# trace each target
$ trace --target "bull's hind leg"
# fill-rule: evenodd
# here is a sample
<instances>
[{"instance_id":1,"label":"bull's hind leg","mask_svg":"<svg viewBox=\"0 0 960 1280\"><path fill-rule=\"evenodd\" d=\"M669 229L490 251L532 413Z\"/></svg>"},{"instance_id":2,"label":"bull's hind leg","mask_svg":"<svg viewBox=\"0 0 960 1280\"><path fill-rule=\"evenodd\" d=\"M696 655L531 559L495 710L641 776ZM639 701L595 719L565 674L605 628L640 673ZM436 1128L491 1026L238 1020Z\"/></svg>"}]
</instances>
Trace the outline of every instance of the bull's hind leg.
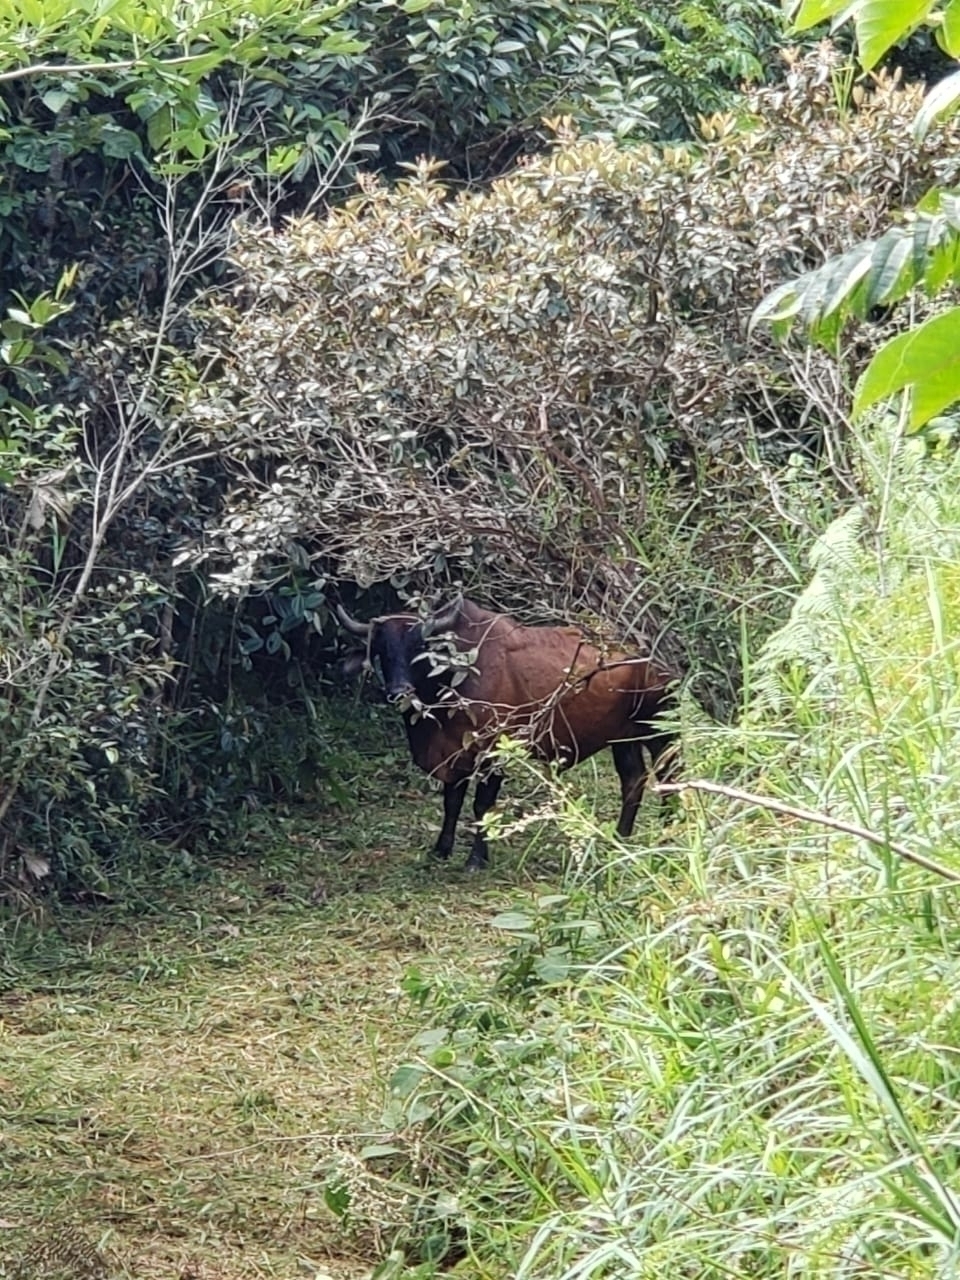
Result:
<instances>
[{"instance_id":1,"label":"bull's hind leg","mask_svg":"<svg viewBox=\"0 0 960 1280\"><path fill-rule=\"evenodd\" d=\"M443 802L444 816L443 825L434 848L434 856L443 859L449 858L454 845L457 824L463 805L470 779L465 777L443 785Z\"/></svg>"},{"instance_id":2,"label":"bull's hind leg","mask_svg":"<svg viewBox=\"0 0 960 1280\"><path fill-rule=\"evenodd\" d=\"M502 776L494 772L485 777L478 778L475 792L473 809L476 825L471 852L466 864L468 869L483 869L488 863L489 855L488 846L484 835L482 820L495 803L503 780Z\"/></svg>"},{"instance_id":3,"label":"bull's hind leg","mask_svg":"<svg viewBox=\"0 0 960 1280\"><path fill-rule=\"evenodd\" d=\"M646 769L640 741L624 741L611 744L615 764L621 783L622 805L616 832L621 838L629 837L632 833L638 808L641 801L646 780Z\"/></svg>"},{"instance_id":4,"label":"bull's hind leg","mask_svg":"<svg viewBox=\"0 0 960 1280\"><path fill-rule=\"evenodd\" d=\"M658 762L675 740L672 734L657 734L645 739L611 743L616 768L621 781L622 805L616 833L622 837L628 837L632 834L637 812L648 777L648 767L644 756L645 752L649 753L652 768L664 781L672 770L672 765L661 766Z\"/></svg>"}]
</instances>

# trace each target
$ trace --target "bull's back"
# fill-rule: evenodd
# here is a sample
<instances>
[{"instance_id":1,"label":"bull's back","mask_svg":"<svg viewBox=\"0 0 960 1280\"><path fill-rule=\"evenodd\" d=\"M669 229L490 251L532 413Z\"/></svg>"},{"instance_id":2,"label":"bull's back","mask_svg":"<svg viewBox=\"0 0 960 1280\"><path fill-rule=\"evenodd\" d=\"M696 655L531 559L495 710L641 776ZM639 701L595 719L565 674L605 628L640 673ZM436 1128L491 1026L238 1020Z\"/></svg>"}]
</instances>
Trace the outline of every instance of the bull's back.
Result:
<instances>
[{"instance_id":1,"label":"bull's back","mask_svg":"<svg viewBox=\"0 0 960 1280\"><path fill-rule=\"evenodd\" d=\"M643 736L646 721L659 710L668 678L645 660L622 653L601 653L572 628L529 628L501 616L492 615L463 628L462 639L477 650L476 669L457 689L485 743L504 732L518 737L543 757L572 763L590 757L613 741Z\"/></svg>"}]
</instances>

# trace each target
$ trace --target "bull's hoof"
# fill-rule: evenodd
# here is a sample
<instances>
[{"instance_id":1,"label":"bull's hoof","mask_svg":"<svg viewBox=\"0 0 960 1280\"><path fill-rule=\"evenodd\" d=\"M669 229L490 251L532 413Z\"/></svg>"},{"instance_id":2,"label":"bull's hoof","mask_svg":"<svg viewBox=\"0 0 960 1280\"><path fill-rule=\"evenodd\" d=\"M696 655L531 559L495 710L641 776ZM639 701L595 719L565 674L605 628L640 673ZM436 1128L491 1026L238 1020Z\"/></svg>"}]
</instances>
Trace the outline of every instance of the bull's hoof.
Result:
<instances>
[{"instance_id":1,"label":"bull's hoof","mask_svg":"<svg viewBox=\"0 0 960 1280\"><path fill-rule=\"evenodd\" d=\"M431 851L430 856L433 860L444 861L448 860L450 858L452 850L451 848L443 848L435 845Z\"/></svg>"},{"instance_id":2,"label":"bull's hoof","mask_svg":"<svg viewBox=\"0 0 960 1280\"><path fill-rule=\"evenodd\" d=\"M471 856L465 864L465 870L470 873L479 873L488 870L488 859Z\"/></svg>"}]
</instances>

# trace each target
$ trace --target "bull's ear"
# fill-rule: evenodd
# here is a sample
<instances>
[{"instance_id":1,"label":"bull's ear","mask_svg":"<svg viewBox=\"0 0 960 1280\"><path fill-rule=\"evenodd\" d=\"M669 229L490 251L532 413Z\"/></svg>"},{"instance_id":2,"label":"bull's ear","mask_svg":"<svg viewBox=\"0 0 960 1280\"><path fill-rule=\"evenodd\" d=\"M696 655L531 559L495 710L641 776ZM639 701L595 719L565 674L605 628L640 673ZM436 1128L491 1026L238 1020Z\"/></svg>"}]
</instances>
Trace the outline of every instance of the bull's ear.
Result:
<instances>
[{"instance_id":1,"label":"bull's ear","mask_svg":"<svg viewBox=\"0 0 960 1280\"><path fill-rule=\"evenodd\" d=\"M355 676L363 670L367 664L367 653L363 650L358 650L348 654L343 660L341 666L342 673L347 677L351 677Z\"/></svg>"}]
</instances>

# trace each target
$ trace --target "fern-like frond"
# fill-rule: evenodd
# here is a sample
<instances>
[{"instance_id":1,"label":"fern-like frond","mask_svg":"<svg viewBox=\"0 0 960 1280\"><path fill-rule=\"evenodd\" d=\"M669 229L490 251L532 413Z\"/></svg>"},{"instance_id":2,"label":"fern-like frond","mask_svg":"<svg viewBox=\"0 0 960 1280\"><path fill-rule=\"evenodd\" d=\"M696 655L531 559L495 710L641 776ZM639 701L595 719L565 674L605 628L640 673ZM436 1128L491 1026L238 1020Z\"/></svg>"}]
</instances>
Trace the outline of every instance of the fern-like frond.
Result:
<instances>
[{"instance_id":1,"label":"fern-like frond","mask_svg":"<svg viewBox=\"0 0 960 1280\"><path fill-rule=\"evenodd\" d=\"M788 621L769 638L759 656L754 673L754 710L761 712L780 709L784 698L783 679L785 672L801 667L811 672L834 652L842 633L843 611L855 593L850 590L852 581L859 580L861 591L864 568L862 535L865 518L863 508L858 506L834 520L816 541L809 556L813 574L810 581L795 601Z\"/></svg>"}]
</instances>

